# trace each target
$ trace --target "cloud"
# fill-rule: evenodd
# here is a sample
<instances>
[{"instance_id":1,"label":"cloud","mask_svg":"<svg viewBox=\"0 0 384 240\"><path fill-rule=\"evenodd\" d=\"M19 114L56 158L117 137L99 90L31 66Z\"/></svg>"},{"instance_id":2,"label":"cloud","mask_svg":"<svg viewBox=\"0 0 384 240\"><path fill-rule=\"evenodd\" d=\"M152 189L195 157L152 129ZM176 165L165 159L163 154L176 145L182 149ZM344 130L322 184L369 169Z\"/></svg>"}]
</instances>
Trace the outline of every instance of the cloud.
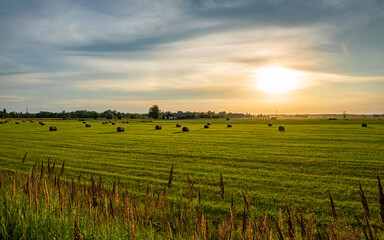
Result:
<instances>
[{"instance_id":1,"label":"cloud","mask_svg":"<svg viewBox=\"0 0 384 240\"><path fill-rule=\"evenodd\" d=\"M0 101L9 102L21 102L27 100L27 98L18 96L1 95L0 95Z\"/></svg>"}]
</instances>

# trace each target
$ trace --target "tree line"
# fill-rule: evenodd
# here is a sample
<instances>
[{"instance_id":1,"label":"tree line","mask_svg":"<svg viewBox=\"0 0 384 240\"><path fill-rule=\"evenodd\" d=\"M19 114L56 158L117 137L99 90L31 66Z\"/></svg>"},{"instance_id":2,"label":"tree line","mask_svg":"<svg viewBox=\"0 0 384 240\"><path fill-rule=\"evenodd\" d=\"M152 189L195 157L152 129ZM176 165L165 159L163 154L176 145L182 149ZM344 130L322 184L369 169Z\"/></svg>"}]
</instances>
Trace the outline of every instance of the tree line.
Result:
<instances>
[{"instance_id":1,"label":"tree line","mask_svg":"<svg viewBox=\"0 0 384 240\"><path fill-rule=\"evenodd\" d=\"M3 111L0 111L0 118L55 118L68 119L91 118L96 119L100 118L113 119L119 119L126 118L137 119L141 119L148 118L148 114L132 113L127 113L121 112L114 110L106 110L102 112L91 111L85 110L79 110L68 112L65 111L57 112L41 111L37 113L26 113L11 111L13 112L8 112L4 108Z\"/></svg>"},{"instance_id":2,"label":"tree line","mask_svg":"<svg viewBox=\"0 0 384 240\"><path fill-rule=\"evenodd\" d=\"M202 112L180 111L173 112L169 111L161 111L158 105L154 105L148 109L148 113L126 113L114 110L106 110L102 112L91 111L87 110L79 110L67 112L65 111L57 112L41 111L37 113L27 113L13 111L8 113L5 108L1 111L0 109L0 119L9 118L47 118L70 119L96 119L100 118L109 119L146 119L150 118L157 119L168 119L167 117L171 116L176 119L185 119L208 118L251 118L255 115L240 113L226 113L225 111L217 113L213 111Z\"/></svg>"}]
</instances>

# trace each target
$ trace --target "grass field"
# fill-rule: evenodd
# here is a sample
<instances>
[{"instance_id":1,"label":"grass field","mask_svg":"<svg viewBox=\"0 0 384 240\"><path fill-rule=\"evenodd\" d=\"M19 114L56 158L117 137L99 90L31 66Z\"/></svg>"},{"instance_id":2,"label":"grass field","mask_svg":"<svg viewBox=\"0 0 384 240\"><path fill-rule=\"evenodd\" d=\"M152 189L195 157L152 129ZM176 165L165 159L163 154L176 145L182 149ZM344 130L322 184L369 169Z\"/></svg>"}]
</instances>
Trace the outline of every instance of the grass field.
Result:
<instances>
[{"instance_id":1,"label":"grass field","mask_svg":"<svg viewBox=\"0 0 384 240\"><path fill-rule=\"evenodd\" d=\"M203 128L207 120L178 120L146 122L133 121L126 123L118 120L116 125L103 125L101 120L87 120L92 126L88 129L81 121L69 120L44 120L45 126L34 123L27 122L16 125L14 120L6 124L0 125L0 169L27 172L38 159L54 161L60 166L65 159L65 170L64 179L77 178L81 172L84 179L89 179L89 174L101 175L105 183L112 184L119 176L122 183L139 194L144 193L148 184L159 190L167 186L170 167L174 164L173 184L168 193L175 199L186 196L187 183L187 175L195 182L195 190L200 189L204 212L211 217L228 212L232 195L235 204L242 204L243 200L242 192L247 192L252 211L262 215L267 211L272 214L277 214L280 208L284 208L285 203L294 203L301 209L309 209L316 213L316 219L320 224L332 221L328 190L332 193L338 212L353 220L352 209L362 216L360 198L357 192L359 181L363 186L369 203L373 206L372 215L378 216L378 208L376 174L384 176L384 121L372 119L355 119L331 121L327 119L306 119L304 120L275 120L272 127L267 127L267 121L255 120L209 120L212 124L208 130ZM224 201L220 196L220 173L222 173L225 189ZM183 133L176 123L189 127L190 131ZM278 132L278 125L286 126L286 132ZM124 126L125 132L119 133L115 130L119 126ZM49 132L49 126L57 126L57 132ZM154 130L157 123L163 126L163 130ZM22 159L27 152L26 162L22 165ZM360 127L363 122L368 124L367 128ZM232 128L227 127L228 122L232 124Z\"/></svg>"}]
</instances>

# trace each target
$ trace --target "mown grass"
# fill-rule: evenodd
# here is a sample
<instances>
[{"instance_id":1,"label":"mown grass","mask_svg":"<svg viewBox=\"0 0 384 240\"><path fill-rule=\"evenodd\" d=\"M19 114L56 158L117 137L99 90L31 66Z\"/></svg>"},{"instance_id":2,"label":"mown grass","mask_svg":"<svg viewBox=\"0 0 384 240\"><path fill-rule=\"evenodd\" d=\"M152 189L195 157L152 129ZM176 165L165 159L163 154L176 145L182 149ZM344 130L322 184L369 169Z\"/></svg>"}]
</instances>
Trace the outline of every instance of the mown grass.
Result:
<instances>
[{"instance_id":1,"label":"mown grass","mask_svg":"<svg viewBox=\"0 0 384 240\"><path fill-rule=\"evenodd\" d=\"M65 159L67 167L63 179L77 178L80 173L84 176L91 174L103 176L105 185L110 185L119 177L126 186L136 192L139 197L143 196L149 183L155 189L160 190L167 186L169 170L174 163L174 174L173 185L168 195L174 199L186 196L186 185L187 173L192 180L196 180L195 187L201 191L201 207L207 216L220 216L227 214L232 195L235 206L243 203L242 192L247 192L251 210L262 216L266 211L275 216L288 204L294 203L299 209L309 209L316 214L316 220L320 226L331 222L328 189L332 194L338 211L350 222L354 222L353 209L362 218L363 212L357 191L358 181L363 184L367 200L373 206L372 215L379 216L375 174L384 175L384 126L383 121L370 119L358 119L330 121L326 119L308 119L304 120L279 120L271 127L267 127L267 121L253 120L209 120L212 124L209 129L204 129L205 120L138 122L122 124L119 120L116 125L102 125L101 121L86 120L93 126L87 129L81 121L48 120L45 126L28 122L17 125L12 122L0 126L0 135L2 142L0 149L0 169L18 171L27 173L37 159L55 161L60 165ZM222 173L225 189L224 200L220 196L220 173ZM176 123L189 127L191 131L183 133L180 128L176 128ZM126 130L122 133L116 133L117 126L124 126ZM48 132L49 126L57 126L58 132ZM277 130L279 124L286 127L285 133ZM163 130L154 130L157 124L163 125ZM22 164L21 160L27 151L26 163ZM361 122L367 122L368 128L361 128ZM233 124L232 128L225 127L229 123ZM242 208L236 210L241 215Z\"/></svg>"}]
</instances>

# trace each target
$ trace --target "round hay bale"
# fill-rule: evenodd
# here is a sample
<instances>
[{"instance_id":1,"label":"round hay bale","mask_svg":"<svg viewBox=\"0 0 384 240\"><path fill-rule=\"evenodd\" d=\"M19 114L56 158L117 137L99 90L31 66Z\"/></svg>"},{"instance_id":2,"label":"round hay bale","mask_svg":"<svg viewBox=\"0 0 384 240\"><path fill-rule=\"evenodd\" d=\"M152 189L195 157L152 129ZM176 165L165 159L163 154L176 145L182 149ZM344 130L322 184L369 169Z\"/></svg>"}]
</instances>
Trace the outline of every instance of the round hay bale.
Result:
<instances>
[{"instance_id":1,"label":"round hay bale","mask_svg":"<svg viewBox=\"0 0 384 240\"><path fill-rule=\"evenodd\" d=\"M83 124L86 124L86 121L83 121Z\"/></svg>"},{"instance_id":2,"label":"round hay bale","mask_svg":"<svg viewBox=\"0 0 384 240\"><path fill-rule=\"evenodd\" d=\"M19 122L15 122L15 124L19 124Z\"/></svg>"},{"instance_id":3,"label":"round hay bale","mask_svg":"<svg viewBox=\"0 0 384 240\"><path fill-rule=\"evenodd\" d=\"M227 127L231 128L232 126L232 124L228 124Z\"/></svg>"},{"instance_id":4,"label":"round hay bale","mask_svg":"<svg viewBox=\"0 0 384 240\"><path fill-rule=\"evenodd\" d=\"M364 123L363 122L362 127L367 127L367 125L368 124Z\"/></svg>"},{"instance_id":5,"label":"round hay bale","mask_svg":"<svg viewBox=\"0 0 384 240\"><path fill-rule=\"evenodd\" d=\"M45 123L41 123L40 125L45 126Z\"/></svg>"},{"instance_id":6,"label":"round hay bale","mask_svg":"<svg viewBox=\"0 0 384 240\"><path fill-rule=\"evenodd\" d=\"M128 121L126 121L126 123L131 123Z\"/></svg>"},{"instance_id":7,"label":"round hay bale","mask_svg":"<svg viewBox=\"0 0 384 240\"><path fill-rule=\"evenodd\" d=\"M41 121L39 121L39 124L44 123Z\"/></svg>"},{"instance_id":8,"label":"round hay bale","mask_svg":"<svg viewBox=\"0 0 384 240\"><path fill-rule=\"evenodd\" d=\"M34 121L32 120L30 120L30 123L34 123Z\"/></svg>"},{"instance_id":9,"label":"round hay bale","mask_svg":"<svg viewBox=\"0 0 384 240\"><path fill-rule=\"evenodd\" d=\"M181 124L176 124L176 127L181 127Z\"/></svg>"},{"instance_id":10,"label":"round hay bale","mask_svg":"<svg viewBox=\"0 0 384 240\"><path fill-rule=\"evenodd\" d=\"M204 125L204 128L209 128L209 127L208 123L207 125Z\"/></svg>"},{"instance_id":11,"label":"round hay bale","mask_svg":"<svg viewBox=\"0 0 384 240\"><path fill-rule=\"evenodd\" d=\"M124 132L125 131L124 127L117 127L117 132Z\"/></svg>"},{"instance_id":12,"label":"round hay bale","mask_svg":"<svg viewBox=\"0 0 384 240\"><path fill-rule=\"evenodd\" d=\"M279 131L285 131L285 127L283 126L279 126Z\"/></svg>"},{"instance_id":13,"label":"round hay bale","mask_svg":"<svg viewBox=\"0 0 384 240\"><path fill-rule=\"evenodd\" d=\"M116 123L114 122L112 122L112 125L116 125Z\"/></svg>"},{"instance_id":14,"label":"round hay bale","mask_svg":"<svg viewBox=\"0 0 384 240\"><path fill-rule=\"evenodd\" d=\"M122 123L125 123L125 121L122 121Z\"/></svg>"},{"instance_id":15,"label":"round hay bale","mask_svg":"<svg viewBox=\"0 0 384 240\"><path fill-rule=\"evenodd\" d=\"M22 120L22 122L25 122L25 120Z\"/></svg>"},{"instance_id":16,"label":"round hay bale","mask_svg":"<svg viewBox=\"0 0 384 240\"><path fill-rule=\"evenodd\" d=\"M210 121L209 123L208 121L207 125L211 125Z\"/></svg>"},{"instance_id":17,"label":"round hay bale","mask_svg":"<svg viewBox=\"0 0 384 240\"><path fill-rule=\"evenodd\" d=\"M50 126L49 130L52 131L57 131L57 127L55 126Z\"/></svg>"},{"instance_id":18,"label":"round hay bale","mask_svg":"<svg viewBox=\"0 0 384 240\"><path fill-rule=\"evenodd\" d=\"M109 121L110 124L112 121Z\"/></svg>"},{"instance_id":19,"label":"round hay bale","mask_svg":"<svg viewBox=\"0 0 384 240\"><path fill-rule=\"evenodd\" d=\"M162 126L160 125L156 125L155 128L157 130L161 130L162 128Z\"/></svg>"},{"instance_id":20,"label":"round hay bale","mask_svg":"<svg viewBox=\"0 0 384 240\"><path fill-rule=\"evenodd\" d=\"M91 124L86 124L85 127L91 127Z\"/></svg>"},{"instance_id":21,"label":"round hay bale","mask_svg":"<svg viewBox=\"0 0 384 240\"><path fill-rule=\"evenodd\" d=\"M189 130L189 128L187 127L183 127L182 130L184 132L188 132Z\"/></svg>"},{"instance_id":22,"label":"round hay bale","mask_svg":"<svg viewBox=\"0 0 384 240\"><path fill-rule=\"evenodd\" d=\"M271 123L268 123L269 128L270 127L273 126L273 123L269 122Z\"/></svg>"}]
</instances>

